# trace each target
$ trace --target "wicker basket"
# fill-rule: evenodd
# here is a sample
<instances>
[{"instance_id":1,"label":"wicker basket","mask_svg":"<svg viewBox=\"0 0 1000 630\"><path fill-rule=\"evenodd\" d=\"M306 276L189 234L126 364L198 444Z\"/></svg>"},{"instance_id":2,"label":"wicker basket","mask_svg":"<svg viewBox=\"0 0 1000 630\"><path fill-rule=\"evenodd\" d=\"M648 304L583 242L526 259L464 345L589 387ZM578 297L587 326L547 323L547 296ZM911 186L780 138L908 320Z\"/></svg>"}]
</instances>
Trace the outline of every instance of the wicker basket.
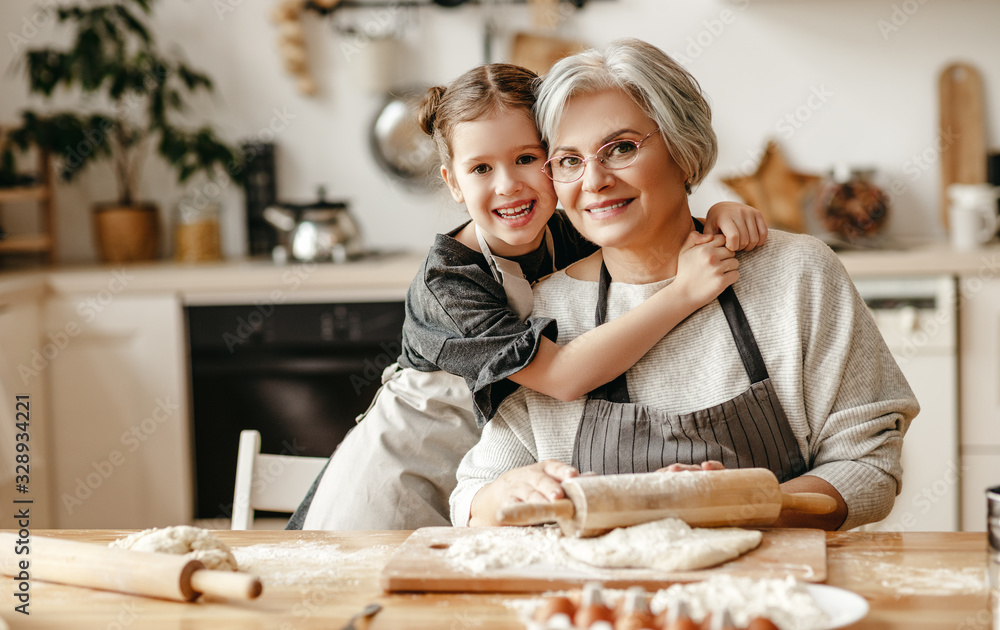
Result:
<instances>
[{"instance_id":1,"label":"wicker basket","mask_svg":"<svg viewBox=\"0 0 1000 630\"><path fill-rule=\"evenodd\" d=\"M94 209L94 230L99 258L105 262L126 262L156 260L159 252L159 219L157 205L150 203L142 203L131 206L122 206L115 204L97 204Z\"/></svg>"}]
</instances>

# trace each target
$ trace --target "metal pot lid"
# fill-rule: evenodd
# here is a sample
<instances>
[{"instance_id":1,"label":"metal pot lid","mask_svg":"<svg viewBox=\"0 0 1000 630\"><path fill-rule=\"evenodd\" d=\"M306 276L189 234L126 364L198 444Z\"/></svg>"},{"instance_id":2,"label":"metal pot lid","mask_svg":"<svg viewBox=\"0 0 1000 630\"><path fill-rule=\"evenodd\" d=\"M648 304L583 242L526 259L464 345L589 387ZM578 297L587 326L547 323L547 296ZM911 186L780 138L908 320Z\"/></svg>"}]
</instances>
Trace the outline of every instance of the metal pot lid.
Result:
<instances>
[{"instance_id":1,"label":"metal pot lid","mask_svg":"<svg viewBox=\"0 0 1000 630\"><path fill-rule=\"evenodd\" d=\"M430 189L436 180L438 160L433 142L418 125L416 114L416 108L424 93L423 89L412 89L396 94L389 94L373 120L371 134L371 144L374 158L381 168L392 177L412 187L425 190Z\"/></svg>"},{"instance_id":2,"label":"metal pot lid","mask_svg":"<svg viewBox=\"0 0 1000 630\"><path fill-rule=\"evenodd\" d=\"M343 201L328 201L326 198L326 187L321 185L317 189L317 201L305 204L301 204L297 205L289 204L301 211L312 210L342 210L347 208L347 203Z\"/></svg>"}]
</instances>

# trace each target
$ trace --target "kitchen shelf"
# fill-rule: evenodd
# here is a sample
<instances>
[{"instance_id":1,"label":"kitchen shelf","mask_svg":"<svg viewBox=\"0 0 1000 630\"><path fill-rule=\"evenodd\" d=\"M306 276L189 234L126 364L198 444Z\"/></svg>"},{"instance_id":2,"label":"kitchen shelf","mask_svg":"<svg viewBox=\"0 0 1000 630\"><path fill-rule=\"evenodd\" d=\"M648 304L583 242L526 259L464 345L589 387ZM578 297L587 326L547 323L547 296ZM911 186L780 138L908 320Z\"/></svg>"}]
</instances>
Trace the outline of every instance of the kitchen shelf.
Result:
<instances>
[{"instance_id":1,"label":"kitchen shelf","mask_svg":"<svg viewBox=\"0 0 1000 630\"><path fill-rule=\"evenodd\" d=\"M38 185L38 186L23 187L0 188L0 203L6 203L22 201L43 201L49 199L50 191L47 186Z\"/></svg>"},{"instance_id":2,"label":"kitchen shelf","mask_svg":"<svg viewBox=\"0 0 1000 630\"><path fill-rule=\"evenodd\" d=\"M40 213L40 233L19 234L19 233L8 234L0 240L0 256L11 255L40 255L45 263L50 264L54 262L55 243L54 207L51 184L51 165L48 154L38 150L36 172L37 185L0 188L0 212L4 204L31 202L36 204L35 211ZM4 218L1 211L0 219Z\"/></svg>"},{"instance_id":3,"label":"kitchen shelf","mask_svg":"<svg viewBox=\"0 0 1000 630\"><path fill-rule=\"evenodd\" d=\"M28 235L20 234L10 235L0 241L0 254L7 253L17 253L50 252L52 245L52 238L47 234L32 234Z\"/></svg>"}]
</instances>

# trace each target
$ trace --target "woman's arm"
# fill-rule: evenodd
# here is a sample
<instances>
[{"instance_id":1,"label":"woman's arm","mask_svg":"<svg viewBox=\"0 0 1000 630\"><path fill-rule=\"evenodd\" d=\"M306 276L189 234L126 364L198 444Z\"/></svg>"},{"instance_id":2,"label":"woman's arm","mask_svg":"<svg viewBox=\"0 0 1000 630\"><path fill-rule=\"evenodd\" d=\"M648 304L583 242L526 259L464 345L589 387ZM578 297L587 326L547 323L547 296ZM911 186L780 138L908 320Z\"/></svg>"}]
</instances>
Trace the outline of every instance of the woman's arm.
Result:
<instances>
[{"instance_id":1,"label":"woman's arm","mask_svg":"<svg viewBox=\"0 0 1000 630\"><path fill-rule=\"evenodd\" d=\"M837 503L836 509L832 513L822 515L812 514L787 509L783 509L773 527L791 527L814 528L830 531L836 531L845 521L848 514L847 505L843 497L832 484L818 477L806 474L789 480L781 484L782 491L788 493L800 493L804 492L825 494L834 498Z\"/></svg>"},{"instance_id":2,"label":"woman's arm","mask_svg":"<svg viewBox=\"0 0 1000 630\"><path fill-rule=\"evenodd\" d=\"M513 382L563 401L571 401L612 380L630 368L652 348L661 338L692 313L713 300L739 278L738 263L732 251L725 247L725 236L710 237L693 232L679 255L677 278L643 303L619 318L591 330L562 346L543 337L533 360L524 368L508 377Z\"/></svg>"}]
</instances>

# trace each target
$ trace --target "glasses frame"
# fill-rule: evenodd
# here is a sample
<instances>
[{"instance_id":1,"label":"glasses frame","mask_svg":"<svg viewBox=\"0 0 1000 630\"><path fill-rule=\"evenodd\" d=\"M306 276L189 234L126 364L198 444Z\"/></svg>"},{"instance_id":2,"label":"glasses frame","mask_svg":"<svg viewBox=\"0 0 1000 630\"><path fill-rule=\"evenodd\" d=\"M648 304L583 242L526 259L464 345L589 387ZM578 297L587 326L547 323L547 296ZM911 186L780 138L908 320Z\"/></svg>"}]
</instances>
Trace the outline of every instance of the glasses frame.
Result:
<instances>
[{"instance_id":1,"label":"glasses frame","mask_svg":"<svg viewBox=\"0 0 1000 630\"><path fill-rule=\"evenodd\" d=\"M582 161L582 164L579 175L574 179L567 181L556 180L551 173L551 169L548 165L554 160L572 156L573 154L555 156L546 160L541 169L544 174L552 181L558 183L573 183L580 180L584 176L587 164L595 159L605 168L609 170L621 170L629 167L637 161L639 156L639 151L644 143L654 135L659 132L658 126L641 140L637 141L626 139L613 140L603 145L597 150L595 154L588 157L579 156ZM617 144L622 142L626 142L635 145L636 149L636 153L634 159L626 165L615 167L608 166L600 156L603 151L610 146Z\"/></svg>"}]
</instances>

